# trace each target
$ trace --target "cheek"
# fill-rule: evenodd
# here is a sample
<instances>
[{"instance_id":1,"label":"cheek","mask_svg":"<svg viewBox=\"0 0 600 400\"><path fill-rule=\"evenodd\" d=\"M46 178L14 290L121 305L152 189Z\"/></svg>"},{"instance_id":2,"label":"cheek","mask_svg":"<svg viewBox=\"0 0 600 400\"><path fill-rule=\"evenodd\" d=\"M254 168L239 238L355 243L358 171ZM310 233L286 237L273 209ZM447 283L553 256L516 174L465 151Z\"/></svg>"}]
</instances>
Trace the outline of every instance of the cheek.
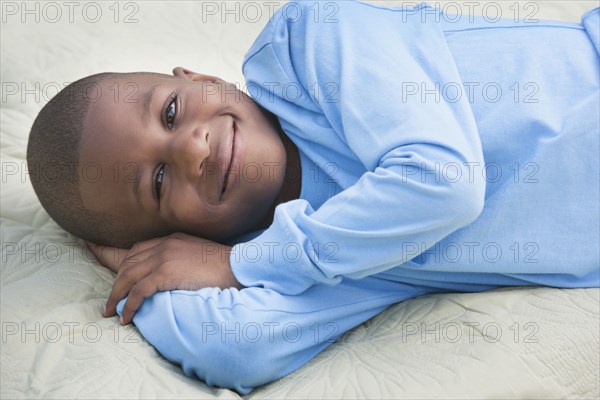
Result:
<instances>
[{"instance_id":1,"label":"cheek","mask_svg":"<svg viewBox=\"0 0 600 400\"><path fill-rule=\"evenodd\" d=\"M277 148L270 144L262 143L258 146L254 146L246 151L246 156L244 162L236 166L233 172L237 183L244 191L246 201L264 201L281 183L284 176L285 158L282 159Z\"/></svg>"},{"instance_id":2,"label":"cheek","mask_svg":"<svg viewBox=\"0 0 600 400\"><path fill-rule=\"evenodd\" d=\"M177 228L209 226L216 223L221 220L222 210L210 204L205 203L198 192L196 188L190 185L183 187L175 189L169 202L169 208L171 213L169 217L171 225Z\"/></svg>"},{"instance_id":3,"label":"cheek","mask_svg":"<svg viewBox=\"0 0 600 400\"><path fill-rule=\"evenodd\" d=\"M80 193L83 205L87 209L95 212L104 213L109 213L115 215L120 218L124 216L133 213L125 196L118 196L119 189L123 190L108 179L102 173L102 169L97 169L93 174L88 171L80 176Z\"/></svg>"},{"instance_id":4,"label":"cheek","mask_svg":"<svg viewBox=\"0 0 600 400\"><path fill-rule=\"evenodd\" d=\"M260 183L265 186L273 187L275 185L280 185L285 174L286 160L285 148L284 148L282 143L270 138L264 138L265 146L260 149L256 159L260 160L257 164L260 168ZM247 175L256 174L255 170L250 170Z\"/></svg>"}]
</instances>

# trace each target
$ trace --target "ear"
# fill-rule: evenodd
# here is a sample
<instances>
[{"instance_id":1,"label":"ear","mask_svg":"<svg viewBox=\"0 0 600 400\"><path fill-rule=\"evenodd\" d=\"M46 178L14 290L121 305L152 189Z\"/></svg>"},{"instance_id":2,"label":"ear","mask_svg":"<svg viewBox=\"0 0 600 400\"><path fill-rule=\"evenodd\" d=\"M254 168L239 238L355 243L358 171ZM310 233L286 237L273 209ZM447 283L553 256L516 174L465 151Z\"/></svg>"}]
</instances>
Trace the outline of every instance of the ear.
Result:
<instances>
[{"instance_id":1,"label":"ear","mask_svg":"<svg viewBox=\"0 0 600 400\"><path fill-rule=\"evenodd\" d=\"M214 76L197 73L182 67L177 67L173 69L173 74L174 76L195 81L204 81L222 84L226 82L222 79Z\"/></svg>"}]
</instances>

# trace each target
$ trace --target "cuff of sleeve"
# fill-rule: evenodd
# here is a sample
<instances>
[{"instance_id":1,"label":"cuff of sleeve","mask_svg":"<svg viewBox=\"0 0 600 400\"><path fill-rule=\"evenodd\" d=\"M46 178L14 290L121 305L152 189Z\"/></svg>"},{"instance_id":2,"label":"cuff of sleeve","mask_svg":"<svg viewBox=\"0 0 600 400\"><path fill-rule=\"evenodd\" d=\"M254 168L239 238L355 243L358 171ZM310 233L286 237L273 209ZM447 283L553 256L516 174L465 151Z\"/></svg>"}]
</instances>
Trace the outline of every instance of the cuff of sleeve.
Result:
<instances>
[{"instance_id":1,"label":"cuff of sleeve","mask_svg":"<svg viewBox=\"0 0 600 400\"><path fill-rule=\"evenodd\" d=\"M123 311L124 306L127 299L127 297L125 297L125 298L119 301L116 308L116 311L119 316L121 316Z\"/></svg>"},{"instance_id":2,"label":"cuff of sleeve","mask_svg":"<svg viewBox=\"0 0 600 400\"><path fill-rule=\"evenodd\" d=\"M230 263L232 272L238 281L246 287L255 286L272 289L282 294L299 294L307 289L316 282L304 273L307 269L305 265L306 261L305 250L301 243L289 239L288 231L278 222L277 216L274 223L260 235L250 241L234 245L230 254Z\"/></svg>"}]
</instances>

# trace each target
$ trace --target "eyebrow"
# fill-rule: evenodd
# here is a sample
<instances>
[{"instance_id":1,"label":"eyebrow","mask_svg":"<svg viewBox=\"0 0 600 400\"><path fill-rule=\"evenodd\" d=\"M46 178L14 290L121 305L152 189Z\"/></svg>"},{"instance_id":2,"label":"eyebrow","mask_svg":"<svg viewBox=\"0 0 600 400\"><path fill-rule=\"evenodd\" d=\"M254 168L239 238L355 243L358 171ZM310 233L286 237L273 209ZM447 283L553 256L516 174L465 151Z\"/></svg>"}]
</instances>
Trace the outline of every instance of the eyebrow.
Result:
<instances>
[{"instance_id":1,"label":"eyebrow","mask_svg":"<svg viewBox=\"0 0 600 400\"><path fill-rule=\"evenodd\" d=\"M149 91L144 94L142 103L143 105L143 111L142 122L145 128L146 125L147 127L149 116L150 118L150 109L152 101L153 96L156 88L159 84L154 84Z\"/></svg>"}]
</instances>

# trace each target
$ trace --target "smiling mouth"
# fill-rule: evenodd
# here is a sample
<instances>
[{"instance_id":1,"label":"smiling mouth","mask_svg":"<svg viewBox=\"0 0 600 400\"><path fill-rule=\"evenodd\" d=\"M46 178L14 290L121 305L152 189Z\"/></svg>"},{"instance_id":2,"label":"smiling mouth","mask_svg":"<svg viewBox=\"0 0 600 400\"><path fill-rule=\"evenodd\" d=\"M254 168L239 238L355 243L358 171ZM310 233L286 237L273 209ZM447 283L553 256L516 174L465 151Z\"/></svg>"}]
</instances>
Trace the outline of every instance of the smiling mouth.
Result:
<instances>
[{"instance_id":1,"label":"smiling mouth","mask_svg":"<svg viewBox=\"0 0 600 400\"><path fill-rule=\"evenodd\" d=\"M229 165L228 165L225 173L220 196L221 198L222 199L225 192L228 186L229 178L231 174L231 169L233 162L235 154L234 155L235 147L236 132L235 125L235 120L233 124L232 141L232 148L230 154L230 156Z\"/></svg>"}]
</instances>

